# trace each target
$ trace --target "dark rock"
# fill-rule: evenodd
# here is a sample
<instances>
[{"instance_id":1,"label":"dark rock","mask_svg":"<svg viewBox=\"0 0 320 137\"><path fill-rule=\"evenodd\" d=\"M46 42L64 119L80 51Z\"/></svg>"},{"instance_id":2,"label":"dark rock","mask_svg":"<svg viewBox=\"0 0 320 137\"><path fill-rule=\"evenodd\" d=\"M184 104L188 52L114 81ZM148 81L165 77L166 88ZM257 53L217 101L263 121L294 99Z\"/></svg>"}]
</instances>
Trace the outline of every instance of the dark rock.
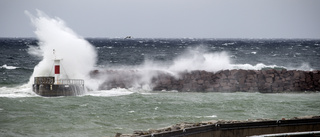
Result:
<instances>
[{"instance_id":1,"label":"dark rock","mask_svg":"<svg viewBox=\"0 0 320 137\"><path fill-rule=\"evenodd\" d=\"M178 77L172 75L164 72L157 71L153 72L154 74L149 83L145 81L141 81L143 73L138 71L111 70L101 71L95 70L90 73L91 78L104 79L106 80L100 85L99 89L108 89L120 87L121 88L129 88L133 86L147 84L151 84L154 90L177 90L183 92L234 92L238 91L251 92L262 92L264 93L298 91L320 91L320 71L310 71L284 70L286 69L278 70L268 69L270 70L224 70L214 73L212 72L202 71L180 72Z\"/></svg>"}]
</instances>

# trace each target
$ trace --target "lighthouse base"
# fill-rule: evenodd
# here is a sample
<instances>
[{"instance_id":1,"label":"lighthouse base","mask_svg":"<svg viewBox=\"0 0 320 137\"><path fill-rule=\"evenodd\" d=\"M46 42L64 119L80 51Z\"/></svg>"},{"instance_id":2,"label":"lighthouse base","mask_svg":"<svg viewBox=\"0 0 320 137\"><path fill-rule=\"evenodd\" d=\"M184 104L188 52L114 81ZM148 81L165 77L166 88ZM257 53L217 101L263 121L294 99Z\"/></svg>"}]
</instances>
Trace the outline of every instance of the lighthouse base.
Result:
<instances>
[{"instance_id":1,"label":"lighthouse base","mask_svg":"<svg viewBox=\"0 0 320 137\"><path fill-rule=\"evenodd\" d=\"M84 91L84 87L77 85L58 85L40 84L33 84L33 91L37 94L41 96L46 96L50 97L55 96L72 96L81 95Z\"/></svg>"},{"instance_id":2,"label":"lighthouse base","mask_svg":"<svg viewBox=\"0 0 320 137\"><path fill-rule=\"evenodd\" d=\"M54 77L35 77L35 81L33 85L33 91L37 94L41 96L53 97L56 96L74 96L83 94L85 89L84 88L84 84L83 80L65 79L58 82L62 84L54 84Z\"/></svg>"}]
</instances>

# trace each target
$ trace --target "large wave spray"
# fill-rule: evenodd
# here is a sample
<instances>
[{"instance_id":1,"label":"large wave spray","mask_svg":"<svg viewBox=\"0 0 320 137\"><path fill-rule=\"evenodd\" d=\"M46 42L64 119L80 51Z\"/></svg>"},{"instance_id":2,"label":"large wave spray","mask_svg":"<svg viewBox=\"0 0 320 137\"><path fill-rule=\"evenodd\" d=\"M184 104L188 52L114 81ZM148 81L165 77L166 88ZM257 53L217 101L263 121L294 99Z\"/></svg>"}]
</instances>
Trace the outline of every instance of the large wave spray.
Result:
<instances>
[{"instance_id":1,"label":"large wave spray","mask_svg":"<svg viewBox=\"0 0 320 137\"><path fill-rule=\"evenodd\" d=\"M135 66L124 66L118 67L114 66L110 66L107 68L103 68L98 72L94 74L94 78L99 79L99 81L103 81L99 88L102 89L109 89L119 87L128 87L141 88L146 90L150 90L154 84L152 80L160 76L169 75L179 78L182 73L200 70L204 70L210 72L217 72L222 70L241 69L260 70L266 68L285 68L281 66L271 65L267 65L260 63L255 65L245 64L234 64L229 55L228 52L223 51L221 52L212 52L205 46L201 46L192 47L188 48L180 55L176 57L171 61L166 61L162 62L146 59L141 65Z\"/></svg>"},{"instance_id":2,"label":"large wave spray","mask_svg":"<svg viewBox=\"0 0 320 137\"><path fill-rule=\"evenodd\" d=\"M207 50L205 47L201 46L197 47L188 49L185 53L179 56L175 59L174 58L173 64L168 67L169 70L176 71L181 71L189 70L187 71L198 70L203 70L207 71L214 72L225 69L230 69L231 65L230 59L228 53L226 52L220 52L212 53L206 52Z\"/></svg>"},{"instance_id":3,"label":"large wave spray","mask_svg":"<svg viewBox=\"0 0 320 137\"><path fill-rule=\"evenodd\" d=\"M64 21L59 18L51 18L41 11L37 9L37 17L34 16L27 11L25 12L30 18L33 24L36 28L35 33L39 41L39 51L33 51L32 54L37 53L41 55L43 59L39 63L35 68L30 80L29 84L33 82L33 77L38 76L44 76L53 75L53 69L52 71L53 64L53 60L55 57L63 60L61 62L62 70L61 78L82 79L86 80L86 86L92 89L96 88L95 87L92 81L91 83L88 75L95 65L96 61L97 53L92 45L69 28L67 26ZM35 50L35 48L32 48L28 50ZM53 54L53 50L55 50L55 55Z\"/></svg>"}]
</instances>

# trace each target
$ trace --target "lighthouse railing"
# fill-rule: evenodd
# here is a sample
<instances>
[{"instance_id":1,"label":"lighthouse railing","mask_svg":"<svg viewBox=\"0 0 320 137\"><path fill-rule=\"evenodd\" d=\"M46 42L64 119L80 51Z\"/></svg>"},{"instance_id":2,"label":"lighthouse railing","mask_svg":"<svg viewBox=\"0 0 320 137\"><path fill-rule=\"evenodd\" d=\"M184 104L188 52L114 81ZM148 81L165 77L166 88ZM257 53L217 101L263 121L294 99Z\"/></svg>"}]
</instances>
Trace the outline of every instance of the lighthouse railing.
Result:
<instances>
[{"instance_id":1,"label":"lighthouse railing","mask_svg":"<svg viewBox=\"0 0 320 137\"><path fill-rule=\"evenodd\" d=\"M34 84L54 84L54 80L55 82L54 78L55 77L34 77Z\"/></svg>"},{"instance_id":2,"label":"lighthouse railing","mask_svg":"<svg viewBox=\"0 0 320 137\"><path fill-rule=\"evenodd\" d=\"M84 80L80 79L59 79L58 82L58 84L75 85L84 85Z\"/></svg>"}]
</instances>

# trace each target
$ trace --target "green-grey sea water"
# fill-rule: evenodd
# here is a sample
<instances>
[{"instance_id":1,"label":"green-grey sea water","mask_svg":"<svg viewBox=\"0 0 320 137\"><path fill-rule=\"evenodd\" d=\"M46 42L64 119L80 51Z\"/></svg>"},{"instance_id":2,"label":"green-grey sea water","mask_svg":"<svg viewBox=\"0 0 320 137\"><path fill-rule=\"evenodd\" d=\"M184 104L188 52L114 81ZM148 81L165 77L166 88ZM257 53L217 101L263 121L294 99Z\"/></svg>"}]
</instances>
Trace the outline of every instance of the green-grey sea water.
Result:
<instances>
[{"instance_id":1,"label":"green-grey sea water","mask_svg":"<svg viewBox=\"0 0 320 137\"><path fill-rule=\"evenodd\" d=\"M263 118L272 119L290 118L299 116L316 115L320 115L320 93L279 94L243 93L183 93L167 92L133 93L125 92L130 94L115 96L94 96L90 95L71 97L56 97L52 98L40 97L18 97L16 98L0 97L0 136L85 136L113 136L117 133L131 133L135 130L144 130L160 128L183 122L197 122L213 120L242 120Z\"/></svg>"},{"instance_id":2,"label":"green-grey sea water","mask_svg":"<svg viewBox=\"0 0 320 137\"><path fill-rule=\"evenodd\" d=\"M320 39L217 39L213 38L205 39L184 38L170 39L159 39L149 38L145 39L133 38L129 39L115 38L93 38L83 39L74 33L59 20L46 16L33 19L36 30L37 38L0 38L0 137L5 136L23 137L28 136L32 137L61 136L75 137L84 136L114 136L117 132L126 133L131 133L135 130L144 130L160 128L183 122L198 122L212 120L242 120L263 118L270 119L292 118L298 116L319 115L320 109L320 93L272 94L250 93L199 93L155 92L150 89L145 91L144 87L136 89L121 89L99 90L99 83L103 85L108 76L100 76L100 81L93 82L90 78L85 81L87 87L94 90L81 96L69 97L55 97L51 98L41 97L32 92L32 81L35 76L51 76L50 67L54 54L63 59L61 74L70 75L72 79L77 79L81 76L86 76L96 69L101 70L119 69L138 70L144 72L149 69L172 73L187 70L203 70L214 72L219 70L234 69L259 70L267 68L282 68L290 70L298 70L311 71L320 69ZM141 83L148 83L145 79L152 79L148 73L143 74ZM145 87L153 87L149 82Z\"/></svg>"}]
</instances>

